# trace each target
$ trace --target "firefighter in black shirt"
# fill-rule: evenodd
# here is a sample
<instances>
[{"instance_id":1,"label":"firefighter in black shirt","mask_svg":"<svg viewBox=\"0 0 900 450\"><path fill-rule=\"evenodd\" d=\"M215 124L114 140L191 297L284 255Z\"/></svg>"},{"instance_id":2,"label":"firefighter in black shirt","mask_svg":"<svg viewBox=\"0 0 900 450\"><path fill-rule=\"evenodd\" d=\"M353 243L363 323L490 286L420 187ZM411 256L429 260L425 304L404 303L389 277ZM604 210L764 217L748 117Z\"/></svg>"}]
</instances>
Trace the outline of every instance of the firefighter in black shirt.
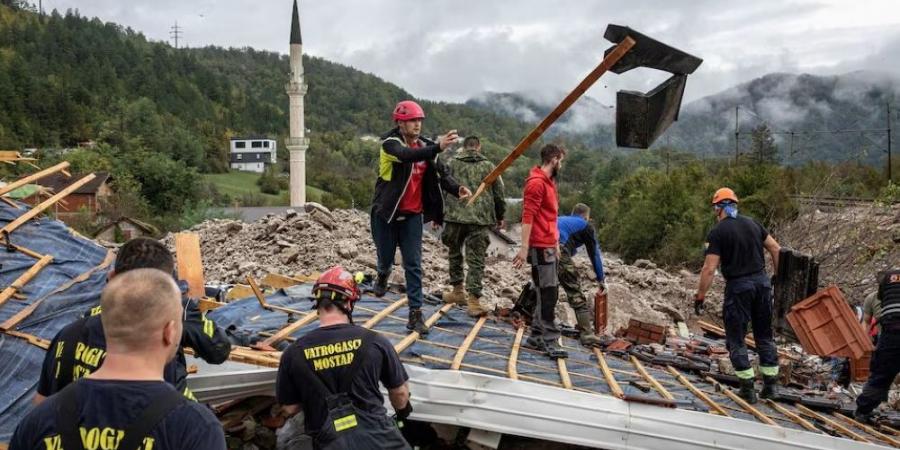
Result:
<instances>
[{"instance_id":1,"label":"firefighter in black shirt","mask_svg":"<svg viewBox=\"0 0 900 450\"><path fill-rule=\"evenodd\" d=\"M405 420L412 411L407 383L408 377L396 352L387 339L367 329L352 324L353 305L361 297L355 277L338 265L322 274L313 287L312 291L321 327L300 338L283 353L277 376L276 397L289 417L303 410L306 433L312 438L316 448L327 449L408 449L409 447L392 419L387 416L383 396L379 389L379 382L387 388L390 401L399 420Z\"/></svg>"},{"instance_id":2,"label":"firefighter in black shirt","mask_svg":"<svg viewBox=\"0 0 900 450\"><path fill-rule=\"evenodd\" d=\"M44 359L34 403L39 404L47 397L63 389L66 385L95 371L101 366L106 354L106 342L101 316L102 309L98 306L90 311L86 317L67 325L54 337ZM231 350L231 344L223 330L201 312L196 301L183 296L181 301L184 311L182 315L183 333L176 357L166 365L163 378L190 399L195 399L187 386L187 367L183 347L192 348L197 356L212 364L220 364L226 360ZM168 249L158 241L147 238L136 238L127 242L119 249L110 279L134 269L145 268L157 269L170 274L174 272L174 260ZM75 343L67 347L66 342Z\"/></svg>"},{"instance_id":3,"label":"firefighter in black shirt","mask_svg":"<svg viewBox=\"0 0 900 450\"><path fill-rule=\"evenodd\" d=\"M870 374L862 393L857 397L857 407L855 415L858 420L864 422L871 422L874 409L883 401L887 400L890 387L900 370L900 269L894 269L878 275L879 285L877 293L877 297L881 304L881 309L876 315L876 319L881 328L875 352L872 357L870 368Z\"/></svg>"},{"instance_id":4,"label":"firefighter in black shirt","mask_svg":"<svg viewBox=\"0 0 900 450\"><path fill-rule=\"evenodd\" d=\"M770 254L776 273L780 246L764 227L752 219L739 215L737 210L738 198L730 188L721 188L714 194L712 202L718 222L707 237L705 260L695 300L695 308L698 315L702 313L706 294L711 284L717 268L721 265L721 272L726 281L723 311L726 334L726 344L731 362L740 381L739 395L752 404L757 401L754 380L755 376L744 340L747 333L747 324L751 322L764 384L761 394L762 398L774 398L776 394L778 368L778 356L773 336L772 321L773 311L771 282L765 271L764 250Z\"/></svg>"}]
</instances>

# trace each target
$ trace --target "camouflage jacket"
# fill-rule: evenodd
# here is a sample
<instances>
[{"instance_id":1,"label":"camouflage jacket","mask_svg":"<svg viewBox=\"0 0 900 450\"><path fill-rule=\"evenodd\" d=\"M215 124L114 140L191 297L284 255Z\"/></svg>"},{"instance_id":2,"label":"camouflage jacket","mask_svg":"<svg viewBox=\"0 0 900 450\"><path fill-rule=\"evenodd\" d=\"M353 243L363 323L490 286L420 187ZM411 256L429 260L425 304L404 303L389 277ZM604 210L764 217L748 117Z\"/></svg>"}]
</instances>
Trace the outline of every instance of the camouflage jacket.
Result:
<instances>
[{"instance_id":1,"label":"camouflage jacket","mask_svg":"<svg viewBox=\"0 0 900 450\"><path fill-rule=\"evenodd\" d=\"M467 200L461 200L445 194L445 221L458 223L493 226L503 219L506 207L504 197L503 179L499 179L485 192L479 197L471 207L466 206ZM467 186L474 193L484 177L496 167L480 153L473 150L460 149L447 163L451 175L461 185Z\"/></svg>"}]
</instances>

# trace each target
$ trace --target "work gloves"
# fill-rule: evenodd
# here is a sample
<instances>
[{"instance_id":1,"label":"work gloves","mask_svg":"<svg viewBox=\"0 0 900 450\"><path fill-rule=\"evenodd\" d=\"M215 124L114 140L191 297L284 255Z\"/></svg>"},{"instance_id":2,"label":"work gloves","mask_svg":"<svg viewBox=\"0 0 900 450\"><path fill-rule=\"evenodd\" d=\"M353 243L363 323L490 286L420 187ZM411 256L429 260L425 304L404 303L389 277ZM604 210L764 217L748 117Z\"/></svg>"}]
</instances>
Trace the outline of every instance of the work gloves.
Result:
<instances>
[{"instance_id":1,"label":"work gloves","mask_svg":"<svg viewBox=\"0 0 900 450\"><path fill-rule=\"evenodd\" d=\"M599 293L604 294L608 292L608 285L605 281L601 281L599 287Z\"/></svg>"},{"instance_id":2,"label":"work gloves","mask_svg":"<svg viewBox=\"0 0 900 450\"><path fill-rule=\"evenodd\" d=\"M395 421L403 421L407 419L413 410L411 403L408 401L406 406L400 410L396 410L395 415Z\"/></svg>"},{"instance_id":3,"label":"work gloves","mask_svg":"<svg viewBox=\"0 0 900 450\"><path fill-rule=\"evenodd\" d=\"M696 315L698 316L702 315L705 311L706 307L705 306L705 300L704 296L703 296L698 293L694 295L694 310Z\"/></svg>"}]
</instances>

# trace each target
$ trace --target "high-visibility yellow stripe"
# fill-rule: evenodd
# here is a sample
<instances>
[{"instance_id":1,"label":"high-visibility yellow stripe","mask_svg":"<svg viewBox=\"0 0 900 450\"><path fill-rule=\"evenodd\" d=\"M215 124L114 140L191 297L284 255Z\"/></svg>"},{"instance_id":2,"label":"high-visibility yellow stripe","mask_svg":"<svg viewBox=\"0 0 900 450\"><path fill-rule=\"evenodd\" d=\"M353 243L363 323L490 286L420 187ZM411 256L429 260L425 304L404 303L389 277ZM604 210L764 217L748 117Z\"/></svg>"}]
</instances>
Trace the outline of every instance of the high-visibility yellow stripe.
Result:
<instances>
[{"instance_id":1,"label":"high-visibility yellow stripe","mask_svg":"<svg viewBox=\"0 0 900 450\"><path fill-rule=\"evenodd\" d=\"M773 377L778 375L779 371L779 367L777 366L760 366L759 368L761 373L765 376Z\"/></svg>"},{"instance_id":2,"label":"high-visibility yellow stripe","mask_svg":"<svg viewBox=\"0 0 900 450\"><path fill-rule=\"evenodd\" d=\"M735 374L738 378L743 379L750 379L754 378L754 372L753 367L749 369L740 371L736 371Z\"/></svg>"},{"instance_id":3,"label":"high-visibility yellow stripe","mask_svg":"<svg viewBox=\"0 0 900 450\"><path fill-rule=\"evenodd\" d=\"M357 426L357 419L355 415L349 415L335 420L334 421L335 430L339 432L347 429L352 428Z\"/></svg>"}]
</instances>

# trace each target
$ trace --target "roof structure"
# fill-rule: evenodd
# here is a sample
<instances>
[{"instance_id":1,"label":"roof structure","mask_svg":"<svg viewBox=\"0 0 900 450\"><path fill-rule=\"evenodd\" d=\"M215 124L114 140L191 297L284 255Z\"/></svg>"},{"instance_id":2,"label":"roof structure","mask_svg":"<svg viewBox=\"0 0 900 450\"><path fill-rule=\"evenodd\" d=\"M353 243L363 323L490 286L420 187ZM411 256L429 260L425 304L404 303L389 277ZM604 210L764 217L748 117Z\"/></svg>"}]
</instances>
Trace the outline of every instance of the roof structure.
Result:
<instances>
[{"instance_id":1,"label":"roof structure","mask_svg":"<svg viewBox=\"0 0 900 450\"><path fill-rule=\"evenodd\" d=\"M35 183L48 188L56 192L61 191L83 176L74 174L70 177L60 173L55 173L39 180ZM76 194L96 194L101 186L111 179L109 172L94 172L95 177L87 183L81 186L72 193Z\"/></svg>"}]
</instances>

